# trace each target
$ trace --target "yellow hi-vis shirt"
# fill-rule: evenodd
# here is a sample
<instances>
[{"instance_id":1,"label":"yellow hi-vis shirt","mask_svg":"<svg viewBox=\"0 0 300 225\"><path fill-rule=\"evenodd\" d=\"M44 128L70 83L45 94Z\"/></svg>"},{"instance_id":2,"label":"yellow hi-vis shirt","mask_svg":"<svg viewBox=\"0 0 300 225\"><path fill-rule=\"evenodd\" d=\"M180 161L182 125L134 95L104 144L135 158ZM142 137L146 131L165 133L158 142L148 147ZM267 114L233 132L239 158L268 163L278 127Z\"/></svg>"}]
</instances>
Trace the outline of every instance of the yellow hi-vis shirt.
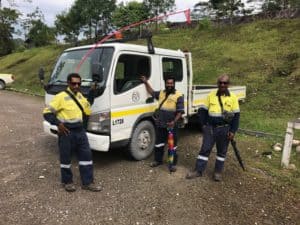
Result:
<instances>
[{"instance_id":1,"label":"yellow hi-vis shirt","mask_svg":"<svg viewBox=\"0 0 300 225\"><path fill-rule=\"evenodd\" d=\"M83 115L80 109L72 98L64 91L63 91L54 96L54 97L50 103L46 107L43 112L43 114L49 113L53 113L55 114L57 119L64 123L73 123L82 122ZM83 108L86 115L90 115L91 114L91 110L90 105L86 98L79 92L75 95L69 88L67 90L71 92L76 98Z\"/></svg>"},{"instance_id":2,"label":"yellow hi-vis shirt","mask_svg":"<svg viewBox=\"0 0 300 225\"><path fill-rule=\"evenodd\" d=\"M222 112L220 104L218 98L217 94L217 90L213 91L208 95L208 96L203 106L200 107L208 110L208 115L211 117L222 117ZM221 99L223 106L223 110L229 112L235 113L239 113L240 111L238 100L237 96L233 93L231 92L227 92L231 94L227 95L223 95L222 94Z\"/></svg>"},{"instance_id":3,"label":"yellow hi-vis shirt","mask_svg":"<svg viewBox=\"0 0 300 225\"><path fill-rule=\"evenodd\" d=\"M164 91L160 91L159 96L159 105L164 101L164 102L161 107L161 110L171 111L172 112L176 112L177 110L182 111L184 111L184 106L182 105L179 106L183 108L178 109L177 106L177 102L179 97L182 97L182 94L178 91L176 89L176 92L169 95L165 102L164 99L165 101L166 96L166 92Z\"/></svg>"}]
</instances>

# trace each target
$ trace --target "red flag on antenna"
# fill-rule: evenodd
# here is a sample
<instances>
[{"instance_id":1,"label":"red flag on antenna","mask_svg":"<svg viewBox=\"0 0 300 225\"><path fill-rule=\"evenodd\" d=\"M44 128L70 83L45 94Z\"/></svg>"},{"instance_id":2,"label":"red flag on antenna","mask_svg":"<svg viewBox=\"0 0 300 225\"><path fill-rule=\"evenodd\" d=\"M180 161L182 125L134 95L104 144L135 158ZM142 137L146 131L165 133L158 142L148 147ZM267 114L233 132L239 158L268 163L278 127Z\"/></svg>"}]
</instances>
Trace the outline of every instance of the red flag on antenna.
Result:
<instances>
[{"instance_id":1,"label":"red flag on antenna","mask_svg":"<svg viewBox=\"0 0 300 225\"><path fill-rule=\"evenodd\" d=\"M191 18L190 13L190 9L188 9L184 11L185 16L187 21L187 24L191 24Z\"/></svg>"},{"instance_id":2,"label":"red flag on antenna","mask_svg":"<svg viewBox=\"0 0 300 225\"><path fill-rule=\"evenodd\" d=\"M119 40L123 38L122 32L118 31L117 31L113 34L115 35L115 39Z\"/></svg>"}]
</instances>

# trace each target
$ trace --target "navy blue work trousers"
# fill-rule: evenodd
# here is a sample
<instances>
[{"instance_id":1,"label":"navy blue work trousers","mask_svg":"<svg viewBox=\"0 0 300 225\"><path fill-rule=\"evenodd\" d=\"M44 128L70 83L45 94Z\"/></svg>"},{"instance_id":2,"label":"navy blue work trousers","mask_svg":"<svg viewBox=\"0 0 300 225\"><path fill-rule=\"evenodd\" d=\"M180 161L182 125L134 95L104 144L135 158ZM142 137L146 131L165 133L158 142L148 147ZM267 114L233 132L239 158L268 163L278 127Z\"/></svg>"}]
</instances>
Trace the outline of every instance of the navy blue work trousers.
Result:
<instances>
[{"instance_id":1,"label":"navy blue work trousers","mask_svg":"<svg viewBox=\"0 0 300 225\"><path fill-rule=\"evenodd\" d=\"M79 162L79 170L80 172L82 185L87 185L93 182L93 168L92 155L91 151L85 131L83 128L78 128L74 129L70 129L70 133L68 135L64 135L60 134L58 140L60 155L61 179L62 183L67 184L73 182L73 176L71 168L71 162L72 154L75 153Z\"/></svg>"},{"instance_id":2,"label":"navy blue work trousers","mask_svg":"<svg viewBox=\"0 0 300 225\"><path fill-rule=\"evenodd\" d=\"M205 170L208 160L210 154L214 145L216 143L217 153L215 165L215 172L222 172L224 167L224 164L228 147L229 141L227 137L229 130L229 126L225 126L215 127L208 125L203 127L202 132L203 130L203 140L201 148L198 157L197 156L196 167L197 171L201 172L201 173Z\"/></svg>"},{"instance_id":3,"label":"navy blue work trousers","mask_svg":"<svg viewBox=\"0 0 300 225\"><path fill-rule=\"evenodd\" d=\"M156 127L156 136L155 151L154 160L157 162L162 163L163 161L164 152L164 148L167 143L168 137L168 128ZM176 165L178 157L176 149L177 149L177 128L175 127L173 128L174 146L175 151L174 158L174 163L172 164Z\"/></svg>"}]
</instances>

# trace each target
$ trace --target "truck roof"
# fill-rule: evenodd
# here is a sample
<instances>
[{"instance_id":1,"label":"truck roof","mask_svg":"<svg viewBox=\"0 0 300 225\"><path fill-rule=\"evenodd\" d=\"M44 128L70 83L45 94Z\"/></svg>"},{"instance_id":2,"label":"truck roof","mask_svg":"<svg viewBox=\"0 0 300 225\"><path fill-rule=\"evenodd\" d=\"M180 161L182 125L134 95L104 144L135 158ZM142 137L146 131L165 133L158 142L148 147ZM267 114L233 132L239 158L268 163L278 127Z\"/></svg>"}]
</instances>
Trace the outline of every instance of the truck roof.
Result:
<instances>
[{"instance_id":1,"label":"truck roof","mask_svg":"<svg viewBox=\"0 0 300 225\"><path fill-rule=\"evenodd\" d=\"M112 47L119 51L129 51L142 53L149 54L147 46L141 45L132 44L118 43L104 43L99 45L95 48L106 47ZM162 55L168 55L178 57L185 57L183 52L180 49L176 50L165 49L161 48L156 48L155 46L155 54ZM92 45L85 45L83 46L70 48L65 50L66 51L72 51L76 50L85 49L94 48L96 44Z\"/></svg>"}]
</instances>

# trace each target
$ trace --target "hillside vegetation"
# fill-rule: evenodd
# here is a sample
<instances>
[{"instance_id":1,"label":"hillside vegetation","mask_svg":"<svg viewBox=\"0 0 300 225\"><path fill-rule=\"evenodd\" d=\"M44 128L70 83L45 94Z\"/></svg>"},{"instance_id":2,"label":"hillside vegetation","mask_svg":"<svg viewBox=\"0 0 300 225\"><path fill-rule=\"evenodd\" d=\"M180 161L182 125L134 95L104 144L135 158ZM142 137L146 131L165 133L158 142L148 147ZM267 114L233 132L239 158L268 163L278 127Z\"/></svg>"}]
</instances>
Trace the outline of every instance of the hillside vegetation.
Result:
<instances>
[{"instance_id":1,"label":"hillside vegetation","mask_svg":"<svg viewBox=\"0 0 300 225\"><path fill-rule=\"evenodd\" d=\"M190 29L164 30L154 35L153 41L155 46L164 48L188 50L192 52L193 58L194 84L214 84L218 75L225 72L231 74L233 85L247 85L247 102L241 106L243 115L241 119L241 127L243 128L268 132L280 135L284 134L287 120L300 117L300 19L292 20L264 20L246 24L222 27L214 27L207 23L200 24L198 28ZM13 73L16 77L16 81L12 87L16 89L39 94L43 93L37 77L37 72L40 66L44 67L48 76L57 58L66 46L49 46L44 48L37 48L13 54L0 58L0 73ZM143 44L144 41L137 41Z\"/></svg>"}]
</instances>

